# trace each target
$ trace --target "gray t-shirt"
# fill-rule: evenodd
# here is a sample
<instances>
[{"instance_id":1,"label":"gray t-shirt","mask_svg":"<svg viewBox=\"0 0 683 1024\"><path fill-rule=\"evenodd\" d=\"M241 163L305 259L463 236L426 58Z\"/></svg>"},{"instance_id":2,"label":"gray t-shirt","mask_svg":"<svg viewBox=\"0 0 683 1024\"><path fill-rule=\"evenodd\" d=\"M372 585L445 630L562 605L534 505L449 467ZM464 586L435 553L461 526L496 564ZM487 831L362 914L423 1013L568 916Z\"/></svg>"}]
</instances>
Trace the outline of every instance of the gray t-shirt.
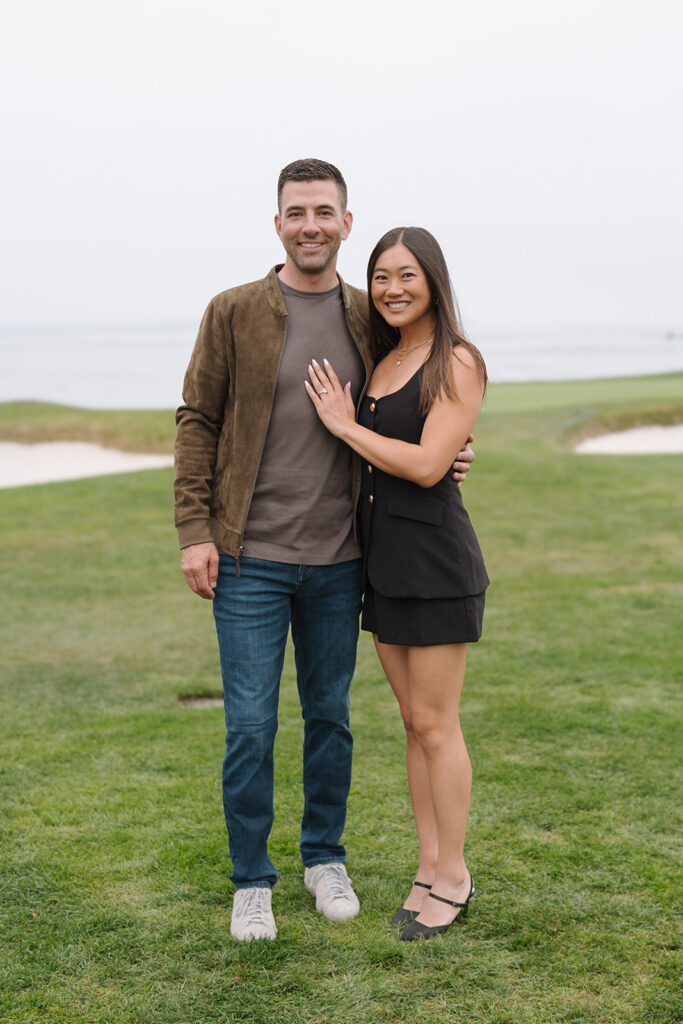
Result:
<instances>
[{"instance_id":1,"label":"gray t-shirt","mask_svg":"<svg viewBox=\"0 0 683 1024\"><path fill-rule=\"evenodd\" d=\"M363 363L347 328L340 286L322 293L302 292L279 282L288 312L287 330L265 445L245 529L243 543L245 556L293 564L329 565L359 557L360 552L352 531L353 510L351 478L352 450L328 432L321 422L304 387L308 365L314 357L321 364L326 357L334 368L343 386L350 379L355 405L364 379Z\"/></svg>"}]
</instances>

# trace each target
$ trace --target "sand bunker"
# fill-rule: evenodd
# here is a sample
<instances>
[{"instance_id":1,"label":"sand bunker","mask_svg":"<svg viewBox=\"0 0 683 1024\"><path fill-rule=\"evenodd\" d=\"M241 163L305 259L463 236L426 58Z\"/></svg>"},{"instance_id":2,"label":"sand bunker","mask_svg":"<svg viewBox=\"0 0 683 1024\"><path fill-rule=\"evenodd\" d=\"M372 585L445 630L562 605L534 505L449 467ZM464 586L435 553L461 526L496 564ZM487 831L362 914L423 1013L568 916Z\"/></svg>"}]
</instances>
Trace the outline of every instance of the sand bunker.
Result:
<instances>
[{"instance_id":1,"label":"sand bunker","mask_svg":"<svg viewBox=\"0 0 683 1024\"><path fill-rule=\"evenodd\" d=\"M171 466L173 462L172 456L165 455L123 452L84 442L50 442L35 444L0 442L0 489L49 482L70 480Z\"/></svg>"},{"instance_id":2,"label":"sand bunker","mask_svg":"<svg viewBox=\"0 0 683 1024\"><path fill-rule=\"evenodd\" d=\"M602 435L585 440L574 449L578 454L683 454L683 424L669 426L646 426L633 428L616 433Z\"/></svg>"},{"instance_id":3,"label":"sand bunker","mask_svg":"<svg viewBox=\"0 0 683 1024\"><path fill-rule=\"evenodd\" d=\"M84 442L50 442L31 444L0 442L0 488L6 488L167 467L174 463L171 455L124 452ZM649 426L633 428L619 433L607 434L585 440L574 450L581 454L683 454L683 424L673 426Z\"/></svg>"}]
</instances>

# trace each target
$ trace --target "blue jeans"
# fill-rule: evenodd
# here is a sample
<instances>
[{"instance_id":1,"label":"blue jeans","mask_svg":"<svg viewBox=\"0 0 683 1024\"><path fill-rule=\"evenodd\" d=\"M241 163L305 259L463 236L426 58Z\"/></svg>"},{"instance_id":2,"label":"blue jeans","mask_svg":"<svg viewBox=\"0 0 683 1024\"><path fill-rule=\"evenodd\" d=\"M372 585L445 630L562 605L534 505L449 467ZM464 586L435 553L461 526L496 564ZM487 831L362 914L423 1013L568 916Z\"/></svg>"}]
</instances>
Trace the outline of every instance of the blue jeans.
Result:
<instances>
[{"instance_id":1,"label":"blue jeans","mask_svg":"<svg viewBox=\"0 0 683 1024\"><path fill-rule=\"evenodd\" d=\"M267 844L273 821L273 747L276 733L280 680L290 622L295 652L298 690L304 722L303 771L304 809L301 826L300 853L305 866L346 860L341 842L351 775L352 739L349 724L349 688L355 667L360 605L360 560L328 566L295 565L250 558L240 559L240 577L236 577L234 558L221 554L219 574L213 605L219 644L227 732L222 781L224 806L233 871L230 877L237 888L274 886L278 875L268 855Z\"/></svg>"}]
</instances>

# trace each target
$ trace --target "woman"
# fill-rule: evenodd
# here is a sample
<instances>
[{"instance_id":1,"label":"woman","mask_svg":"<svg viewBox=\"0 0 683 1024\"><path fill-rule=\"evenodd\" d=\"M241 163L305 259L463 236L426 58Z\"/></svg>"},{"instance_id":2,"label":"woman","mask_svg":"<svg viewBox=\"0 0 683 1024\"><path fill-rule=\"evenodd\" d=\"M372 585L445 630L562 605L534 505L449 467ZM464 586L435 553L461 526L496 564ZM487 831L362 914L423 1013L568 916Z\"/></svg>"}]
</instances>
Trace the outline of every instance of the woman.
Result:
<instances>
[{"instance_id":1,"label":"woman","mask_svg":"<svg viewBox=\"0 0 683 1024\"><path fill-rule=\"evenodd\" d=\"M479 640L488 579L477 540L448 469L476 423L486 385L486 367L477 349L462 334L444 255L434 237L423 228L403 227L387 232L375 247L368 265L368 288L376 365L356 420L349 385L342 387L330 363L311 363L305 387L324 425L361 455L363 471L360 512L365 588L362 628L373 632L380 660L399 703L407 735L407 771L419 845L418 869L413 887L391 923L405 925L399 938L408 941L443 933L466 912L475 888L463 856L471 786L471 767L458 717L468 642Z\"/></svg>"}]
</instances>

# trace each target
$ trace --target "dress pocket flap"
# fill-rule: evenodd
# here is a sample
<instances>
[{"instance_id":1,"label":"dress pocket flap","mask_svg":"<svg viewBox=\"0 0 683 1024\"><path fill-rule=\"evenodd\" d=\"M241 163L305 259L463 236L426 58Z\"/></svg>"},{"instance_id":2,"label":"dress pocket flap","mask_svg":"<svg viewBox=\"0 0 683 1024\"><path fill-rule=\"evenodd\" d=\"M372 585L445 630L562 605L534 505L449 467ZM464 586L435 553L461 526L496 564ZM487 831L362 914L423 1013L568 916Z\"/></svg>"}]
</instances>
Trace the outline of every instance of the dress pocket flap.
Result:
<instances>
[{"instance_id":1,"label":"dress pocket flap","mask_svg":"<svg viewBox=\"0 0 683 1024\"><path fill-rule=\"evenodd\" d=\"M410 519L438 526L442 524L444 506L441 500L426 495L412 494L390 493L388 500L388 510L391 515Z\"/></svg>"}]
</instances>

